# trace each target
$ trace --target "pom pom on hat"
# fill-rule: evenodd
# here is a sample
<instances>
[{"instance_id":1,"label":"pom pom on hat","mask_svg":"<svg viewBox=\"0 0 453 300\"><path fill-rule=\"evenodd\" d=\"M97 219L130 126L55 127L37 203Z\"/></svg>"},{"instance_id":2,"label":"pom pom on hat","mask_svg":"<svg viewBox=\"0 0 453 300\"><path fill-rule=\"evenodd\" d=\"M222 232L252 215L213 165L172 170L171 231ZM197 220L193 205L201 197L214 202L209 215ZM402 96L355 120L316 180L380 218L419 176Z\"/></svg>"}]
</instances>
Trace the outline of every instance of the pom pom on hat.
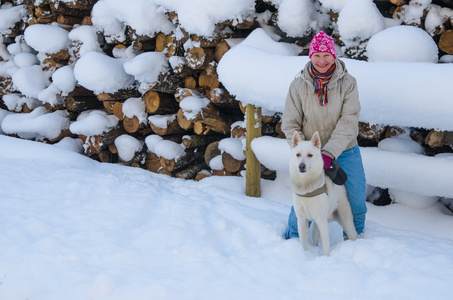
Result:
<instances>
[{"instance_id":1,"label":"pom pom on hat","mask_svg":"<svg viewBox=\"0 0 453 300\"><path fill-rule=\"evenodd\" d=\"M312 40L310 44L309 55L310 59L313 54L321 52L325 52L330 53L336 60L336 55L335 46L333 38L327 35L324 31L321 31L315 35Z\"/></svg>"}]
</instances>

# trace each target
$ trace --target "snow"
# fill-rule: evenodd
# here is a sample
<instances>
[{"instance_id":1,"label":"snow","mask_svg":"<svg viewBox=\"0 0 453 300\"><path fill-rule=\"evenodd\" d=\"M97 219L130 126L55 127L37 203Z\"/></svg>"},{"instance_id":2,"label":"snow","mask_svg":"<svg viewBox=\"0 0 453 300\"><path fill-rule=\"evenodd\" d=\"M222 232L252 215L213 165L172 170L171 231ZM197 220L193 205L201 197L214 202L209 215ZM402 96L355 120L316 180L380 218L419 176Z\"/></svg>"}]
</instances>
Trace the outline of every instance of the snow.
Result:
<instances>
[{"instance_id":1,"label":"snow","mask_svg":"<svg viewBox=\"0 0 453 300\"><path fill-rule=\"evenodd\" d=\"M125 134L122 135L116 138L114 143L118 151L118 154L120 158L124 161L129 161L134 158L135 153L140 151L143 147L144 143L133 137L129 135Z\"/></svg>"},{"instance_id":2,"label":"snow","mask_svg":"<svg viewBox=\"0 0 453 300\"><path fill-rule=\"evenodd\" d=\"M298 299L302 296L311 299L450 299L453 274L453 217L440 201L453 201L452 183L453 155L424 156L421 147L404 135L382 140L377 148L361 148L369 194L388 187L393 204L382 208L367 202L368 209L365 238L357 241L343 241L341 230L336 222L330 225L332 252L330 257L321 257L321 249L313 247L304 253L298 241L282 239L292 199L288 176L289 146L285 140L265 136L252 141L252 149L262 164L278 173L275 181L261 180L261 198L245 197L245 178L213 176L198 182L182 180L116 164L103 164L83 156L83 140L67 137L53 146L0 135L0 253L0 299ZM15 88L21 93L2 96L9 111L0 109L0 132L34 139L55 138L65 129L87 136L99 135L118 125L118 118L99 110L85 111L73 122L61 111L47 112L41 104L57 101L79 84L97 93L114 92L138 82L144 87L170 66L181 64L180 58L166 58L160 53L134 54L132 47L114 52L115 58L103 55L95 31L103 31L109 41L124 41L126 31L138 35L186 31L208 37L216 28L213 24L229 20L236 22L253 16L254 0L135 0L125 6L121 0L99 0L93 8L93 26L78 26L68 32L55 25L28 27L25 38L18 37L7 48L0 41L0 75L12 76ZM282 9L277 23L292 37L321 26L330 8L342 18L335 30L359 42L371 38L366 50L370 56L369 62L341 58L357 81L362 105L361 121L377 124L453 131L450 79L453 72L452 55L443 56L438 64L429 42L418 43L419 34L410 48L387 52L384 47L387 42L402 41L404 26L380 16L371 0L320 0L324 9L313 7L311 1L271 0L275 6ZM233 43L218 65L221 83L241 101L262 107L265 114L282 112L289 84L308 61L300 47L275 41L276 35L264 25L239 43ZM127 161L144 148L167 159L180 159L184 154L184 146L155 135L148 135L144 142L123 134L114 141L121 159ZM405 5L406 18L417 21L421 7L429 8L427 29L430 33L450 11L440 10L428 0L418 0ZM37 63L45 53L53 53L72 46L78 53L70 53L75 63L52 72L42 70ZM26 7L3 4L0 10L0 33L8 32L26 13ZM182 100L179 105L190 120L210 102L207 98L192 96ZM228 138L219 143L220 150L243 159L244 138ZM123 113L146 121L142 99L132 97L123 104ZM180 28L166 19L165 12L177 11ZM223 170L221 155L210 160L211 169ZM166 124L173 115L147 119L157 124ZM16 113L24 104L34 110L30 113ZM318 12L302 19L302 9ZM382 34L386 37L373 43ZM367 16L365 20L352 16Z\"/></svg>"},{"instance_id":3,"label":"snow","mask_svg":"<svg viewBox=\"0 0 453 300\"><path fill-rule=\"evenodd\" d=\"M100 52L101 48L98 41L97 32L95 27L86 25L82 25L74 28L68 34L68 38L71 40L73 44L81 44L76 55L80 57L84 55L89 52L93 51Z\"/></svg>"},{"instance_id":4,"label":"snow","mask_svg":"<svg viewBox=\"0 0 453 300\"><path fill-rule=\"evenodd\" d=\"M50 83L47 73L43 71L40 65L34 65L22 68L21 68L12 75L12 79L15 86L22 94L28 97L32 97L37 98L40 91L46 88Z\"/></svg>"},{"instance_id":5,"label":"snow","mask_svg":"<svg viewBox=\"0 0 453 300\"><path fill-rule=\"evenodd\" d=\"M373 36L369 41L367 47L367 51L368 61L374 62L391 61L422 62L433 63L437 63L438 59L438 49L436 44L429 34L424 30L411 26L395 26L381 31Z\"/></svg>"},{"instance_id":6,"label":"snow","mask_svg":"<svg viewBox=\"0 0 453 300\"><path fill-rule=\"evenodd\" d=\"M338 17L338 30L346 46L354 43L354 42L369 38L385 28L384 19L375 5L372 0L349 0L341 10ZM353 21L354 26L350 26Z\"/></svg>"},{"instance_id":7,"label":"snow","mask_svg":"<svg viewBox=\"0 0 453 300\"><path fill-rule=\"evenodd\" d=\"M163 53L159 52L147 52L138 55L124 63L124 68L127 73L134 76L136 80L144 84L143 89L145 91L149 88L149 84L151 84L157 81L160 74L166 73L169 69L169 65L168 60Z\"/></svg>"},{"instance_id":8,"label":"snow","mask_svg":"<svg viewBox=\"0 0 453 300\"><path fill-rule=\"evenodd\" d=\"M170 123L174 121L177 117L177 115L175 114L170 114L166 115L152 115L148 117L149 122L155 126L161 128L167 128Z\"/></svg>"},{"instance_id":9,"label":"snow","mask_svg":"<svg viewBox=\"0 0 453 300\"><path fill-rule=\"evenodd\" d=\"M50 26L42 24L34 24L36 25L31 25L26 28L24 33L24 37L27 44L37 51L42 53L51 54L59 52L61 50L69 47L71 43L68 37L68 31L60 27L56 26Z\"/></svg>"},{"instance_id":10,"label":"snow","mask_svg":"<svg viewBox=\"0 0 453 300\"><path fill-rule=\"evenodd\" d=\"M180 107L183 111L186 118L190 120L194 119L198 114L204 108L210 103L209 99L206 98L202 96L190 96L185 98L179 103Z\"/></svg>"},{"instance_id":11,"label":"snow","mask_svg":"<svg viewBox=\"0 0 453 300\"><path fill-rule=\"evenodd\" d=\"M0 7L0 20L2 20L0 23L0 34L7 34L11 33L11 28L13 28L16 22L26 16L27 10L26 6L22 5L16 6L5 4Z\"/></svg>"},{"instance_id":12,"label":"snow","mask_svg":"<svg viewBox=\"0 0 453 300\"><path fill-rule=\"evenodd\" d=\"M282 182L262 180L262 198L252 198L244 195L244 179L239 177L211 177L198 182L180 180L140 169L96 162L86 157L59 147L4 136L0 136L1 227L0 264L0 299L123 299L127 298L140 299L298 299L303 295L312 299L393 299L449 299L453 265L451 254L453 248L452 219L438 203L423 210L395 204L382 208L368 203L367 230L364 239L344 242L340 228L333 222L330 227L332 250L331 257L323 257L318 247L304 252L297 239L285 240L281 237L285 228L291 197L290 187Z\"/></svg>"},{"instance_id":13,"label":"snow","mask_svg":"<svg viewBox=\"0 0 453 300\"><path fill-rule=\"evenodd\" d=\"M245 160L246 158L244 151L245 150L243 146L243 138L224 138L226 139L222 139L219 143L219 151L220 149L223 154L225 152L229 154L235 159L241 161Z\"/></svg>"},{"instance_id":14,"label":"snow","mask_svg":"<svg viewBox=\"0 0 453 300\"><path fill-rule=\"evenodd\" d=\"M77 82L74 75L74 71L72 66L63 66L55 71L52 75L52 84L64 94L68 95L67 94L74 90L75 86L76 86Z\"/></svg>"},{"instance_id":15,"label":"snow","mask_svg":"<svg viewBox=\"0 0 453 300\"><path fill-rule=\"evenodd\" d=\"M13 114L7 115L2 122L2 129L5 133L10 134L16 133L19 137L28 138L45 139L43 138L53 139L57 138L60 134L62 130L67 129L69 125L69 121L67 117L67 111L62 111L48 112L45 107L41 106L29 113Z\"/></svg>"},{"instance_id":16,"label":"snow","mask_svg":"<svg viewBox=\"0 0 453 300\"><path fill-rule=\"evenodd\" d=\"M116 116L107 114L105 111L95 110L87 110L89 111L84 111L78 116L76 121L72 123L69 128L72 133L85 135L86 137L91 136L100 135L105 132L114 127L117 126L119 120Z\"/></svg>"},{"instance_id":17,"label":"snow","mask_svg":"<svg viewBox=\"0 0 453 300\"><path fill-rule=\"evenodd\" d=\"M122 107L122 111L126 117L131 118L135 116L137 117L140 123L145 123L147 119L146 108L145 104L142 98L129 98L123 103Z\"/></svg>"},{"instance_id":18,"label":"snow","mask_svg":"<svg viewBox=\"0 0 453 300\"><path fill-rule=\"evenodd\" d=\"M133 82L133 77L127 73L124 69L122 61L97 52L92 51L87 53L78 60L74 67L74 75L79 84L90 90L94 91L97 94L104 92L115 92L121 89L129 87Z\"/></svg>"}]
</instances>

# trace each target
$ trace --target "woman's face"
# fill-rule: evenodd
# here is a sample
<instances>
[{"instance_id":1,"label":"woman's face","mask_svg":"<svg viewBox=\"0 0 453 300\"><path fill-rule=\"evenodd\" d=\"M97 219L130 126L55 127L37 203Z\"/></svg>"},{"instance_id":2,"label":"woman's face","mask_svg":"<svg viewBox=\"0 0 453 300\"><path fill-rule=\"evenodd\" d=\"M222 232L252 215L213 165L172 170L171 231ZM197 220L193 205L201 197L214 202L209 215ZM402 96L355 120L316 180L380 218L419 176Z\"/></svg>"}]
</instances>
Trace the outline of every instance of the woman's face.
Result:
<instances>
[{"instance_id":1,"label":"woman's face","mask_svg":"<svg viewBox=\"0 0 453 300\"><path fill-rule=\"evenodd\" d=\"M322 73L326 73L333 64L334 62L334 58L330 53L324 52L317 52L319 53L315 53L311 56L311 60L314 67L318 72Z\"/></svg>"}]
</instances>

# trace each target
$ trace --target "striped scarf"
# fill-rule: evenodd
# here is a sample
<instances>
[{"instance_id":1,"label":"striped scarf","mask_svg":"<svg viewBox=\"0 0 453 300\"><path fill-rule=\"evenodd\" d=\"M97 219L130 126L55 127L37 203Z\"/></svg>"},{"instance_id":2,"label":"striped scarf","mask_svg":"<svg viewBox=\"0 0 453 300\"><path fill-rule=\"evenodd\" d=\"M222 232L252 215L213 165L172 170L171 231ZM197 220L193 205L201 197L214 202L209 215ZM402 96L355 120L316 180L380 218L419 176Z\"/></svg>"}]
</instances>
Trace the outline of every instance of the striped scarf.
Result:
<instances>
[{"instance_id":1,"label":"striped scarf","mask_svg":"<svg viewBox=\"0 0 453 300\"><path fill-rule=\"evenodd\" d=\"M309 69L309 73L313 79L314 85L314 90L318 95L318 101L321 106L322 106L328 103L327 94L327 87L330 80L332 76L336 66L335 62L326 73L319 73L314 67L312 63L310 63Z\"/></svg>"}]
</instances>

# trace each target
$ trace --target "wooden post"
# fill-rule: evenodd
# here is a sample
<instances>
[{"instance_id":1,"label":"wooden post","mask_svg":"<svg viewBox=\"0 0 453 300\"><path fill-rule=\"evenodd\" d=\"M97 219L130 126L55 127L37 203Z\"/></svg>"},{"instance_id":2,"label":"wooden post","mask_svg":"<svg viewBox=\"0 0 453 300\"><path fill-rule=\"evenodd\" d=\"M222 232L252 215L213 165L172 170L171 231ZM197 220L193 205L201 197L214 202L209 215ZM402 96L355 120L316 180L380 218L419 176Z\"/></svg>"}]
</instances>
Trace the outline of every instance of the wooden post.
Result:
<instances>
[{"instance_id":1,"label":"wooden post","mask_svg":"<svg viewBox=\"0 0 453 300\"><path fill-rule=\"evenodd\" d=\"M246 140L246 195L253 197L261 197L260 185L261 169L261 164L257 159L251 148L251 143L254 138L261 136L261 108L257 108L249 103L246 110L247 117Z\"/></svg>"}]
</instances>

